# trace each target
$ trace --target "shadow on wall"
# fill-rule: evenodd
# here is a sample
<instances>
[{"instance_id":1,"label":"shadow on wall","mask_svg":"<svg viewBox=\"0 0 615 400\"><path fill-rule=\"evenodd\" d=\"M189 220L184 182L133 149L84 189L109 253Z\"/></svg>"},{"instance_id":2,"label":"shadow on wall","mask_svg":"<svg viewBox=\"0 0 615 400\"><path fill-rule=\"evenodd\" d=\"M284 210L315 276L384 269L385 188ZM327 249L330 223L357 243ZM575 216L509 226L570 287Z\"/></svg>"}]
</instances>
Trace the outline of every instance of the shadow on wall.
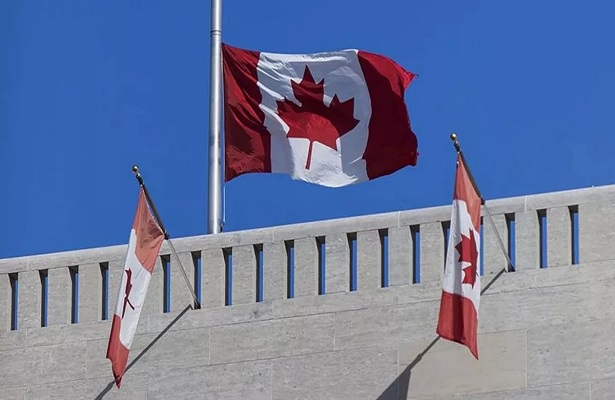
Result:
<instances>
[{"instance_id":1,"label":"shadow on wall","mask_svg":"<svg viewBox=\"0 0 615 400\"><path fill-rule=\"evenodd\" d=\"M188 305L156 336L134 359L126 366L125 373L129 371L132 366L155 345L156 342L161 339L168 330L176 323L180 320L187 311L193 308L192 305ZM103 399L106 394L113 388L115 384L114 380L110 381L106 387L97 395L95 399L99 400Z\"/></svg>"},{"instance_id":2,"label":"shadow on wall","mask_svg":"<svg viewBox=\"0 0 615 400\"><path fill-rule=\"evenodd\" d=\"M398 376L376 400L406 400L409 392L412 369L417 365L428 352L441 338L438 336L422 351L414 359ZM485 293L504 273L506 269L502 269L499 273L495 275L493 279L481 290L481 295Z\"/></svg>"}]
</instances>

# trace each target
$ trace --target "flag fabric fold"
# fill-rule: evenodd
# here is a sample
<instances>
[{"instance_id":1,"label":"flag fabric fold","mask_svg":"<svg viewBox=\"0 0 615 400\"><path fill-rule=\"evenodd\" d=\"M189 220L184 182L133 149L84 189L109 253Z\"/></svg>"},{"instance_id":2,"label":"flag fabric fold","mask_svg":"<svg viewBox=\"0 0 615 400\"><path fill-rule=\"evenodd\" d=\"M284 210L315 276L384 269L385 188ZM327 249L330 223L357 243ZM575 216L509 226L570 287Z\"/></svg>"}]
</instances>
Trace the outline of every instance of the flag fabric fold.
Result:
<instances>
[{"instance_id":1,"label":"flag fabric fold","mask_svg":"<svg viewBox=\"0 0 615 400\"><path fill-rule=\"evenodd\" d=\"M269 53L240 49L223 43L225 154L225 177L227 181L245 173L280 173L289 175L294 179L330 187L338 187L369 180L390 174L406 166L414 166L417 162L417 139L412 129L403 94L416 76L385 56L354 49L310 54L285 54Z\"/></svg>"},{"instance_id":2,"label":"flag fabric fold","mask_svg":"<svg viewBox=\"0 0 615 400\"><path fill-rule=\"evenodd\" d=\"M443 338L467 346L476 359L478 359L478 346L477 342L478 326L478 314L481 288L480 279L480 228L481 200L472 183L465 168L462 157L458 155L449 237L445 270L442 282L442 291L437 330L437 334Z\"/></svg>"},{"instance_id":3,"label":"flag fabric fold","mask_svg":"<svg viewBox=\"0 0 615 400\"><path fill-rule=\"evenodd\" d=\"M143 188L141 187L138 200L137 208L130 234L127 255L115 307L106 358L112 362L112 370L117 387L120 387L122 378L125 371L131 345L134 337L152 273L164 238L163 231L156 222L148 206Z\"/></svg>"}]
</instances>

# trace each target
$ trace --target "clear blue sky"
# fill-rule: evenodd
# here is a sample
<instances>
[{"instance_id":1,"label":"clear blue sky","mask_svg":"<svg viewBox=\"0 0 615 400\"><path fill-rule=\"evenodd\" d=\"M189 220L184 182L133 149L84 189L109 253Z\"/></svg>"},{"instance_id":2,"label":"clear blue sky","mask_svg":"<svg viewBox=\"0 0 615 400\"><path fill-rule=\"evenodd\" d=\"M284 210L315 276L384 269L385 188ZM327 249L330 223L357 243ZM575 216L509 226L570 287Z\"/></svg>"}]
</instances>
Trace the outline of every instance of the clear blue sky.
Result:
<instances>
[{"instance_id":1,"label":"clear blue sky","mask_svg":"<svg viewBox=\"0 0 615 400\"><path fill-rule=\"evenodd\" d=\"M269 1L226 1L223 7L223 40L231 45L265 51L297 53L354 48L385 54L419 75L405 94L412 124L419 141L419 164L378 180L339 189L322 188L278 175L243 175L226 186L226 231L447 204L451 203L455 156L448 134L456 130L482 192L487 199L608 184L615 182L612 165L615 133L612 122L615 87L615 53L613 49L615 4L607 1L413 1L313 0L309 2ZM129 168L137 162L172 237L205 234L207 218L207 162L210 3L198 0L175 2L165 0L88 2L79 0L45 1L6 0L0 6L0 258L126 243L136 205L138 186Z\"/></svg>"}]
</instances>

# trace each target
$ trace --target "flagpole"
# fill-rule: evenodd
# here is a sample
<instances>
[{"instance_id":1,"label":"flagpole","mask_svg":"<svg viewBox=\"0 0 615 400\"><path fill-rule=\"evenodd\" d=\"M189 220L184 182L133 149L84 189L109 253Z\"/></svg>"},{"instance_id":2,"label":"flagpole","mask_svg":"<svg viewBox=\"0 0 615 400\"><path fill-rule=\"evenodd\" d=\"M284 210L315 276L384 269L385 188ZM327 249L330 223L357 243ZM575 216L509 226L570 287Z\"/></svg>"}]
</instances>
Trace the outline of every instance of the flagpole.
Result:
<instances>
[{"instance_id":1,"label":"flagpole","mask_svg":"<svg viewBox=\"0 0 615 400\"><path fill-rule=\"evenodd\" d=\"M481 199L481 203L486 212L491 226L496 235L499 245L500 249L506 258L507 262L507 265L504 271L507 272L514 270L514 267L498 231L490 211L478 187L469 167L462 151L456 133L451 133L450 137L456 150L460 157L464 167L473 186L476 192Z\"/></svg>"},{"instance_id":2,"label":"flagpole","mask_svg":"<svg viewBox=\"0 0 615 400\"><path fill-rule=\"evenodd\" d=\"M172 243L169 235L151 198L146 186L140 173L139 169L137 165L133 165L132 170L136 178L143 190L148 204L153 213L155 218L163 233L164 237L168 242L173 254L177 261L181 271L186 283L195 303L195 308L198 309L200 308L200 303L192 286L190 283L189 279L180 259Z\"/></svg>"},{"instance_id":3,"label":"flagpole","mask_svg":"<svg viewBox=\"0 0 615 400\"><path fill-rule=\"evenodd\" d=\"M207 232L211 234L216 234L221 232L221 187L222 183L221 162L221 85L222 81L221 66L221 22L222 0L211 0L211 20L210 43L210 94L209 99L210 103L209 116L209 145L208 198L208 211Z\"/></svg>"}]
</instances>

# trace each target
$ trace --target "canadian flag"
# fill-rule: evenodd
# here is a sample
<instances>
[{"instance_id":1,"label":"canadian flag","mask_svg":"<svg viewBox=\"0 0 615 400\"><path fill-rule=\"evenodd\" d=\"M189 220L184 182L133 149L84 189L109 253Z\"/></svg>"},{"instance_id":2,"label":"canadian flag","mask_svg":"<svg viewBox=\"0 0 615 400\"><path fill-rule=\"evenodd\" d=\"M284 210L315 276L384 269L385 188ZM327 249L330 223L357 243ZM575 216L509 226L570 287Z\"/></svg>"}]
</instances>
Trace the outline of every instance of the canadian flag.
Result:
<instances>
[{"instance_id":1,"label":"canadian flag","mask_svg":"<svg viewBox=\"0 0 615 400\"><path fill-rule=\"evenodd\" d=\"M277 54L245 50L223 44L225 151L225 179L228 181L242 174L258 172L288 174L294 179L331 187L340 187L390 174L406 166L415 166L417 161L417 139L411 128L403 94L415 76L385 56L357 50L351 50L306 54Z\"/></svg>"},{"instance_id":2,"label":"canadian flag","mask_svg":"<svg viewBox=\"0 0 615 400\"><path fill-rule=\"evenodd\" d=\"M113 373L117 387L121 386L121 380L125 370L132 341L134 337L148 287L158 254L164 238L163 232L153 217L148 207L143 188L141 188L136 212L130 234L128 249L111 329L106 358L111 360Z\"/></svg>"},{"instance_id":3,"label":"canadian flag","mask_svg":"<svg viewBox=\"0 0 615 400\"><path fill-rule=\"evenodd\" d=\"M441 337L467 346L473 355L478 359L477 333L478 329L478 314L481 290L479 269L480 261L480 228L481 198L477 193L467 173L462 157L458 154L452 212L445 270L442 283L442 291L437 333Z\"/></svg>"}]
</instances>

